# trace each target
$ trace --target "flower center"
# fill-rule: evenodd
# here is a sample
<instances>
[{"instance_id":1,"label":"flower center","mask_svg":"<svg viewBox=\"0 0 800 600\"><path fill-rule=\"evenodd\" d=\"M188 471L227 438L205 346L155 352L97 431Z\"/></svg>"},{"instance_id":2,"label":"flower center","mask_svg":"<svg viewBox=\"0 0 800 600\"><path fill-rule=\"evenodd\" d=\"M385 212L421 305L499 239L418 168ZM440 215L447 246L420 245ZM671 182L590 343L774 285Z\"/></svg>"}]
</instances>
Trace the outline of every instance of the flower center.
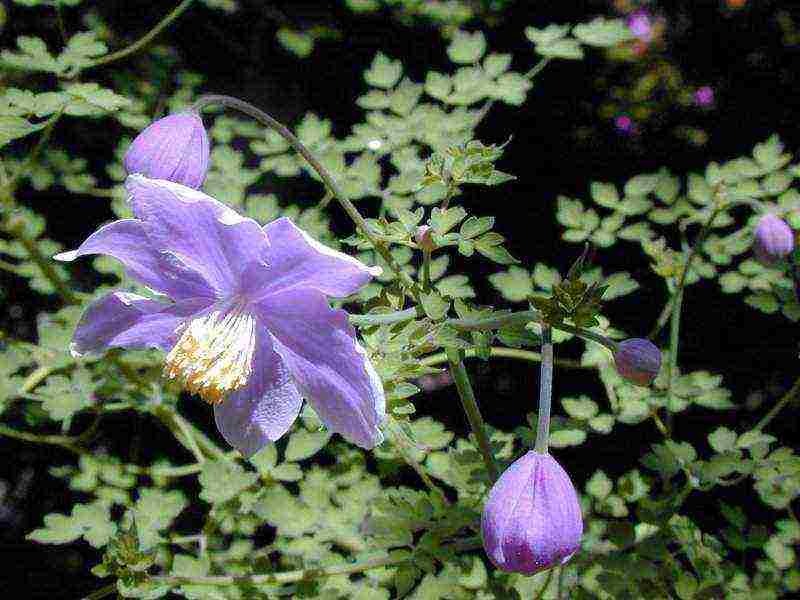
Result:
<instances>
[{"instance_id":1,"label":"flower center","mask_svg":"<svg viewBox=\"0 0 800 600\"><path fill-rule=\"evenodd\" d=\"M164 375L169 378L178 380L186 390L201 396L205 401L213 404L222 403L227 394L241 388L246 384L251 373L256 341L256 319L239 306L226 312L215 310L204 316L191 320L185 328L179 340L166 357Z\"/></svg>"}]
</instances>

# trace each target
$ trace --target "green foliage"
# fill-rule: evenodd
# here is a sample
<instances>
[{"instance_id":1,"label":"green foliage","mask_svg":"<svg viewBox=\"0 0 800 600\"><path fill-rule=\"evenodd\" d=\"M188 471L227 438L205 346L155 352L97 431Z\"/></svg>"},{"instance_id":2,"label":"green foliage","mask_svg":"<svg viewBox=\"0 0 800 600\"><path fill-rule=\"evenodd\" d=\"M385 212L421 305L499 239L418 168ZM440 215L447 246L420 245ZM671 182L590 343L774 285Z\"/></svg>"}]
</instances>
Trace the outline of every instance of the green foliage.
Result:
<instances>
[{"instance_id":1,"label":"green foliage","mask_svg":"<svg viewBox=\"0 0 800 600\"><path fill-rule=\"evenodd\" d=\"M526 106L533 79L552 58L579 60L595 49L615 50L632 37L622 20L599 17L582 25L554 24L523 29L542 61L496 51L482 25L500 14L506 2L349 0L341 3L355 14L382 12L409 26L433 23L445 39L439 70L404 63L379 48L363 72L362 88L351 92L361 118L349 128L308 110L289 125L366 217L367 231L353 229L346 238L318 174L276 133L232 114L204 113L213 147L205 191L262 224L286 215L316 239L384 271L355 298L343 299L387 395L386 442L367 454L332 434L308 406L285 437L246 460L204 427L214 418L189 422L177 389L162 379L163 352L127 350L77 358L69 343L81 314L108 286L150 295L107 256L68 269L50 258L65 249L54 239L29 190L101 203L119 218L132 217L125 201L123 156L131 140L157 113L184 109L197 98L203 76L182 71L170 50L143 51L130 66L99 64L122 39L87 11L81 32L69 32L59 48L45 31L10 32L14 43L0 54L5 86L0 99L0 265L13 283L0 289L4 302L21 285L44 306L30 335L3 331L0 342L0 435L65 451L48 472L70 494L71 509L41 516L29 539L42 544L88 544L103 554L93 573L114 583L121 597L219 599L295 597L323 600L589 598L772 598L800 591L796 505L800 492L800 456L769 427L773 418L793 402L795 388L759 420L713 364L686 370L680 347L661 332L684 288L705 279L773 318L800 318L791 263L765 267L748 256L757 215L772 210L798 230L798 168L775 135L744 156L679 177L664 168L619 182L590 182L586 200L559 195L552 208L565 242L589 244L601 264L606 248L633 249L629 271L610 273L588 263L588 249L565 275L545 262L522 263L506 248L505 225L478 205L495 189L519 195L514 181L531 175L502 171L510 133L483 128L496 104ZM510 433L485 425L485 439L466 433L459 416L444 423L426 415L425 377L442 377L446 350L489 361L499 355L538 363L543 322L555 327L557 379L566 368L582 388L554 400L550 447L565 467L582 460L594 473L576 483L586 523L582 549L565 566L529 577L495 571L480 552L480 513L492 481L483 458L484 441L503 469L533 444L538 414L523 420L529 396L507 410L519 410L519 425ZM602 305L640 291L642 300L667 310L651 337L665 348L661 372L651 388L633 385L616 373L608 347L627 335L612 327ZM333 25L282 25L276 39L300 60L310 60L319 42L340 39ZM56 135L68 121L125 133L98 153L82 156L68 135ZM157 427L157 448L131 448L108 423L115 413L139 427ZM625 450L608 466L584 449L599 436L610 436ZM83 11L80 0L14 0L33 11ZM722 525L710 532L688 517L706 509L713 493ZM526 303L515 313L479 304L492 289L508 303ZM707 436L684 440L681 419L708 422ZM733 486L747 498L740 504L718 503L716 495ZM285 190L299 179L317 193L289 200ZM238 7L232 0L203 0L206 7L230 13ZM447 386L436 399L459 406L456 390ZM433 249L421 245L417 234L429 226ZM655 325L638 323L640 337ZM695 310L687 293L682 311ZM643 449L628 439L648 439ZM478 403L495 402L488 392Z\"/></svg>"}]
</instances>

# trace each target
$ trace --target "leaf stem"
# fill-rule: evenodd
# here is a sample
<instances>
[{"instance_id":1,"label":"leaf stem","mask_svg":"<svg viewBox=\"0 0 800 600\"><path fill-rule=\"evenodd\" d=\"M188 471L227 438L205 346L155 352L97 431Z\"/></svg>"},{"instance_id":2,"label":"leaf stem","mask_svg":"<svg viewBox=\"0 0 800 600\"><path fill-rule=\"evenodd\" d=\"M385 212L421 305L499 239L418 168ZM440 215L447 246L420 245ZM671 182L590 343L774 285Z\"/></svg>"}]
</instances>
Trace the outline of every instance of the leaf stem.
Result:
<instances>
[{"instance_id":1,"label":"leaf stem","mask_svg":"<svg viewBox=\"0 0 800 600\"><path fill-rule=\"evenodd\" d=\"M514 348L498 347L490 347L489 352L492 357L517 359L536 363L541 362L542 356L540 353ZM448 359L445 351L420 358L419 363L423 366L434 366L438 364L446 363ZM581 369L592 370L594 366L583 365L578 361L567 359L554 359L554 364L562 368ZM464 350L464 358L472 358L477 356L477 351L473 348Z\"/></svg>"},{"instance_id":2,"label":"leaf stem","mask_svg":"<svg viewBox=\"0 0 800 600\"><path fill-rule=\"evenodd\" d=\"M431 256L432 254L430 250L423 250L422 288L423 292L429 292L431 285Z\"/></svg>"},{"instance_id":3,"label":"leaf stem","mask_svg":"<svg viewBox=\"0 0 800 600\"><path fill-rule=\"evenodd\" d=\"M754 428L755 431L761 431L770 423L775 416L777 416L784 407L797 397L800 392L800 377L795 382L792 387L773 407L757 424Z\"/></svg>"},{"instance_id":4,"label":"leaf stem","mask_svg":"<svg viewBox=\"0 0 800 600\"><path fill-rule=\"evenodd\" d=\"M264 111L240 99L225 95L210 94L199 97L193 105L193 109L199 112L205 107L216 104L236 109L253 118L266 127L275 131L285 139L308 163L318 174L327 188L363 235L367 238L386 263L409 289L417 290L417 284L402 268L391 253L389 249L372 231L364 218L352 202L346 196L334 178L309 149L286 127Z\"/></svg>"},{"instance_id":5,"label":"leaf stem","mask_svg":"<svg viewBox=\"0 0 800 600\"><path fill-rule=\"evenodd\" d=\"M540 371L539 403L537 433L534 450L540 454L546 454L548 450L550 417L551 408L554 353L551 328L546 325L542 325L542 357Z\"/></svg>"},{"instance_id":6,"label":"leaf stem","mask_svg":"<svg viewBox=\"0 0 800 600\"><path fill-rule=\"evenodd\" d=\"M461 400L462 406L477 442L485 464L492 480L496 482L500 473L492 453L490 441L486 433L485 425L464 365L461 353L456 348L447 348L446 352L450 366L450 371L454 381Z\"/></svg>"},{"instance_id":7,"label":"leaf stem","mask_svg":"<svg viewBox=\"0 0 800 600\"><path fill-rule=\"evenodd\" d=\"M166 28L170 25L188 9L195 0L183 0L152 29L136 42L125 48L99 58L82 68L85 69L107 64L124 58L138 51L144 47Z\"/></svg>"}]
</instances>

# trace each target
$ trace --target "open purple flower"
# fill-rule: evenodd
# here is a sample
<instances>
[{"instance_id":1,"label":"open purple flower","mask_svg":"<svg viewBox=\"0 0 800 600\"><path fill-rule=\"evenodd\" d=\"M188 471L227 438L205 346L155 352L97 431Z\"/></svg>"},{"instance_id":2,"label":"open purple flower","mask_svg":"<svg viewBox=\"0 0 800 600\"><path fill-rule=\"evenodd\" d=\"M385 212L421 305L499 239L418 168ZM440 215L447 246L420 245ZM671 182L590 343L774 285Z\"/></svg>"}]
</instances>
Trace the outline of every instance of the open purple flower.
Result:
<instances>
[{"instance_id":1,"label":"open purple flower","mask_svg":"<svg viewBox=\"0 0 800 600\"><path fill-rule=\"evenodd\" d=\"M79 323L70 348L76 353L96 352L111 347L141 348L154 347L167 351L164 373L213 405L217 427L228 442L248 457L286 432L297 417L304 396L330 429L363 448L372 448L384 439L379 427L385 416L385 399L381 382L361 347L344 311L330 308L327 297L345 297L357 291L381 271L316 242L284 217L262 227L199 191L172 182L131 175L125 182L135 219L120 220L101 227L76 250L55 256L66 262L87 254L105 254L120 260L134 279L172 300L170 304L123 292L112 292L90 306Z\"/></svg>"}]
</instances>

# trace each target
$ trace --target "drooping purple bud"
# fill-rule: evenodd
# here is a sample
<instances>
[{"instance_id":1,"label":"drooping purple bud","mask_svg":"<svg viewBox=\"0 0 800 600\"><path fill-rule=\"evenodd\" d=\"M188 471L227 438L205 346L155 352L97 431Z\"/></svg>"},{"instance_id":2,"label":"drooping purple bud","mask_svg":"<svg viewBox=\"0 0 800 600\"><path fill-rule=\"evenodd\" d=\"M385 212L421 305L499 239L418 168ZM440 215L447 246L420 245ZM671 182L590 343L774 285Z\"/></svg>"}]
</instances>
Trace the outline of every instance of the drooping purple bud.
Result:
<instances>
[{"instance_id":1,"label":"drooping purple bud","mask_svg":"<svg viewBox=\"0 0 800 600\"><path fill-rule=\"evenodd\" d=\"M757 260L766 265L773 265L790 254L794 248L794 234L787 223L775 215L768 213L761 217L755 228L753 250Z\"/></svg>"},{"instance_id":2,"label":"drooping purple bud","mask_svg":"<svg viewBox=\"0 0 800 600\"><path fill-rule=\"evenodd\" d=\"M433 232L431 227L426 225L422 225L417 227L414 237L415 241L421 249L427 252L431 252L437 248L432 236Z\"/></svg>"},{"instance_id":3,"label":"drooping purple bud","mask_svg":"<svg viewBox=\"0 0 800 600\"><path fill-rule=\"evenodd\" d=\"M661 364L661 351L649 340L638 338L632 338L619 343L617 351L613 354L617 372L626 379L639 385L648 386L655 378L659 372Z\"/></svg>"},{"instance_id":4,"label":"drooping purple bud","mask_svg":"<svg viewBox=\"0 0 800 600\"><path fill-rule=\"evenodd\" d=\"M484 549L492 562L501 570L529 575L566 563L579 548L583 529L581 510L575 489L568 475L555 459L548 454L529 451L506 470L491 490L482 515L481 525Z\"/></svg>"},{"instance_id":5,"label":"drooping purple bud","mask_svg":"<svg viewBox=\"0 0 800 600\"><path fill-rule=\"evenodd\" d=\"M129 174L142 174L149 178L166 180L182 184L198 190L204 181L208 170L210 147L209 139L199 114L191 110L167 116L152 123L135 138L124 157L124 167Z\"/></svg>"}]
</instances>

